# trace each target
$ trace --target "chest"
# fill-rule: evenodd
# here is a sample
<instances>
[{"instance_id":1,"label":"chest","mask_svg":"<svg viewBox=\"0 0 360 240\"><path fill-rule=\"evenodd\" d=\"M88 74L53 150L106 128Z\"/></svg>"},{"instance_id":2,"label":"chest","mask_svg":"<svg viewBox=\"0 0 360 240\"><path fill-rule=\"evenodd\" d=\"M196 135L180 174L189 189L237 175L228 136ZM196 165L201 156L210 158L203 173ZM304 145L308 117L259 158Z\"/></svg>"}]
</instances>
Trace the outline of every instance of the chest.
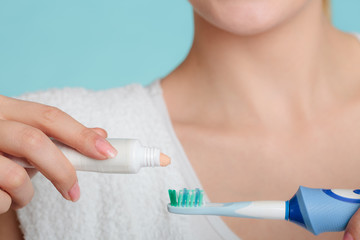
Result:
<instances>
[{"instance_id":1,"label":"chest","mask_svg":"<svg viewBox=\"0 0 360 240\"><path fill-rule=\"evenodd\" d=\"M205 191L212 202L224 202L262 200L289 200L300 185L321 188L358 188L360 184L358 169L360 169L360 126L358 131L352 126L340 124L338 125L329 125L300 131L296 134L271 134L247 131L242 134L225 134L218 132L189 129L179 126L176 130L191 163ZM261 220L230 218L223 218L227 225L236 233L244 239L312 239L312 235L291 223L272 220ZM327 233L322 235L322 239L340 239L341 233Z\"/></svg>"}]
</instances>

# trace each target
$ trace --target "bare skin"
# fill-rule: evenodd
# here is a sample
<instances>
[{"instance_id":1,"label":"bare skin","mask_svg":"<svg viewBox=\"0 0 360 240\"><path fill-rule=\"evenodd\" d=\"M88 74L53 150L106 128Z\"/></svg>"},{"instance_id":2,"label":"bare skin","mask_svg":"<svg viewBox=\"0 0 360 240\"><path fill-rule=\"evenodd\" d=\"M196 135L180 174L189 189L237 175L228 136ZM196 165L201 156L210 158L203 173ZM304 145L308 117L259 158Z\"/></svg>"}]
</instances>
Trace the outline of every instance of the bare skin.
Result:
<instances>
[{"instance_id":1,"label":"bare skin","mask_svg":"<svg viewBox=\"0 0 360 240\"><path fill-rule=\"evenodd\" d=\"M214 202L248 201L255 200L286 200L292 197L299 185L323 188L358 188L360 184L358 169L360 169L360 68L360 42L353 36L345 34L333 28L323 15L319 14L320 8L314 2L291 20L264 33L248 36L235 35L213 26L195 13L195 37L193 46L187 58L176 70L162 80L164 96L175 131L209 198ZM269 221L231 218L223 218L227 225L243 239L342 239L343 233L326 233L317 238L308 232L291 223L273 220Z\"/></svg>"},{"instance_id":2,"label":"bare skin","mask_svg":"<svg viewBox=\"0 0 360 240\"><path fill-rule=\"evenodd\" d=\"M13 209L9 209L8 212L4 213L0 215L0 233L1 239L16 240L20 240L24 239L23 236L22 232L19 227L19 223L17 219L16 213Z\"/></svg>"}]
</instances>

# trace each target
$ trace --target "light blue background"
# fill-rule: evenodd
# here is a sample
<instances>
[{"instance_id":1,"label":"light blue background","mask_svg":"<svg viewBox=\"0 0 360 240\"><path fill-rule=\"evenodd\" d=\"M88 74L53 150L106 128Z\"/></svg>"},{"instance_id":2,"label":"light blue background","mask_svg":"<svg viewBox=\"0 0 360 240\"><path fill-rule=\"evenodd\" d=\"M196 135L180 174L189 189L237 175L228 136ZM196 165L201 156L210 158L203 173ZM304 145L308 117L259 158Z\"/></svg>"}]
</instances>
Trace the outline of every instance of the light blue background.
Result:
<instances>
[{"instance_id":1,"label":"light blue background","mask_svg":"<svg viewBox=\"0 0 360 240\"><path fill-rule=\"evenodd\" d=\"M11 96L19 95L25 92L48 89L52 87L81 86L93 89L103 89L124 85L134 81L146 84L155 79L164 76L176 66L185 56L191 44L193 27L191 7L186 0L96 0L0 0L0 94ZM352 32L360 32L360 0L333 0L333 22L338 28Z\"/></svg>"}]
</instances>

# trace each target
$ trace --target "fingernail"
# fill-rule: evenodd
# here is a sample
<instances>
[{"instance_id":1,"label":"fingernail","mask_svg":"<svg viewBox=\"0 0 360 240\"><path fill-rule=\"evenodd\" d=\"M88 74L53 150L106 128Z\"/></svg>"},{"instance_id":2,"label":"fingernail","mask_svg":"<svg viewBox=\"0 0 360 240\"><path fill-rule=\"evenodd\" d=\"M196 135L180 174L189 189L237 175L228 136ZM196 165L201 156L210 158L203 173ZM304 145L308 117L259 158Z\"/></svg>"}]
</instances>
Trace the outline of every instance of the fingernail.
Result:
<instances>
[{"instance_id":1,"label":"fingernail","mask_svg":"<svg viewBox=\"0 0 360 240\"><path fill-rule=\"evenodd\" d=\"M344 235L343 240L354 240L354 239L350 233L348 232L347 231Z\"/></svg>"},{"instance_id":2,"label":"fingernail","mask_svg":"<svg viewBox=\"0 0 360 240\"><path fill-rule=\"evenodd\" d=\"M111 146L109 142L102 138L100 138L96 141L95 145L97 150L102 154L109 158L114 158L117 154L117 150Z\"/></svg>"},{"instance_id":3,"label":"fingernail","mask_svg":"<svg viewBox=\"0 0 360 240\"><path fill-rule=\"evenodd\" d=\"M79 182L76 182L69 191L68 194L70 197L71 201L76 202L80 197L80 189L78 183Z\"/></svg>"}]
</instances>

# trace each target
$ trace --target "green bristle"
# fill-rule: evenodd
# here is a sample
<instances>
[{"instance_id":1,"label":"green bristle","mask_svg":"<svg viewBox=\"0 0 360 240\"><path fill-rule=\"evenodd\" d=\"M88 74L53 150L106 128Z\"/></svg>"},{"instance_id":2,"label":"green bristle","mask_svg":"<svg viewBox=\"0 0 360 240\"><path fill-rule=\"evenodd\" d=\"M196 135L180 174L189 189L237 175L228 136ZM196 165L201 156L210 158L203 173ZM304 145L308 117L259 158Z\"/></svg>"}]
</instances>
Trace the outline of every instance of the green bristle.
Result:
<instances>
[{"instance_id":1,"label":"green bristle","mask_svg":"<svg viewBox=\"0 0 360 240\"><path fill-rule=\"evenodd\" d=\"M193 190L187 190L183 189L178 191L171 189L168 190L170 201L170 205L176 207L199 207L203 206L203 199L204 191L199 189Z\"/></svg>"},{"instance_id":2,"label":"green bristle","mask_svg":"<svg viewBox=\"0 0 360 240\"><path fill-rule=\"evenodd\" d=\"M178 199L178 192L175 190L173 190L174 194L175 204L176 207L178 203L178 201L177 203Z\"/></svg>"},{"instance_id":3,"label":"green bristle","mask_svg":"<svg viewBox=\"0 0 360 240\"><path fill-rule=\"evenodd\" d=\"M191 200L191 190L188 190L187 199L186 203L186 207L189 207L189 204Z\"/></svg>"},{"instance_id":4,"label":"green bristle","mask_svg":"<svg viewBox=\"0 0 360 240\"><path fill-rule=\"evenodd\" d=\"M172 190L173 204L173 206L176 206L177 204L177 198L176 194L177 196L176 190Z\"/></svg>"},{"instance_id":5,"label":"green bristle","mask_svg":"<svg viewBox=\"0 0 360 240\"><path fill-rule=\"evenodd\" d=\"M193 207L194 203L195 195L195 190L191 190L190 206L191 207Z\"/></svg>"},{"instance_id":6,"label":"green bristle","mask_svg":"<svg viewBox=\"0 0 360 240\"><path fill-rule=\"evenodd\" d=\"M183 200L181 204L181 206L186 207L188 200L188 195L189 191L185 188L183 190Z\"/></svg>"},{"instance_id":7,"label":"green bristle","mask_svg":"<svg viewBox=\"0 0 360 240\"><path fill-rule=\"evenodd\" d=\"M176 206L176 191L171 189L168 190L170 201L171 206ZM175 192L175 197L174 195Z\"/></svg>"},{"instance_id":8,"label":"green bristle","mask_svg":"<svg viewBox=\"0 0 360 240\"><path fill-rule=\"evenodd\" d=\"M201 207L203 202L203 190L200 190L200 193L199 202L198 206Z\"/></svg>"},{"instance_id":9,"label":"green bristle","mask_svg":"<svg viewBox=\"0 0 360 240\"><path fill-rule=\"evenodd\" d=\"M179 207L181 205L183 198L183 190L181 190L180 189L179 194L177 205Z\"/></svg>"}]
</instances>

